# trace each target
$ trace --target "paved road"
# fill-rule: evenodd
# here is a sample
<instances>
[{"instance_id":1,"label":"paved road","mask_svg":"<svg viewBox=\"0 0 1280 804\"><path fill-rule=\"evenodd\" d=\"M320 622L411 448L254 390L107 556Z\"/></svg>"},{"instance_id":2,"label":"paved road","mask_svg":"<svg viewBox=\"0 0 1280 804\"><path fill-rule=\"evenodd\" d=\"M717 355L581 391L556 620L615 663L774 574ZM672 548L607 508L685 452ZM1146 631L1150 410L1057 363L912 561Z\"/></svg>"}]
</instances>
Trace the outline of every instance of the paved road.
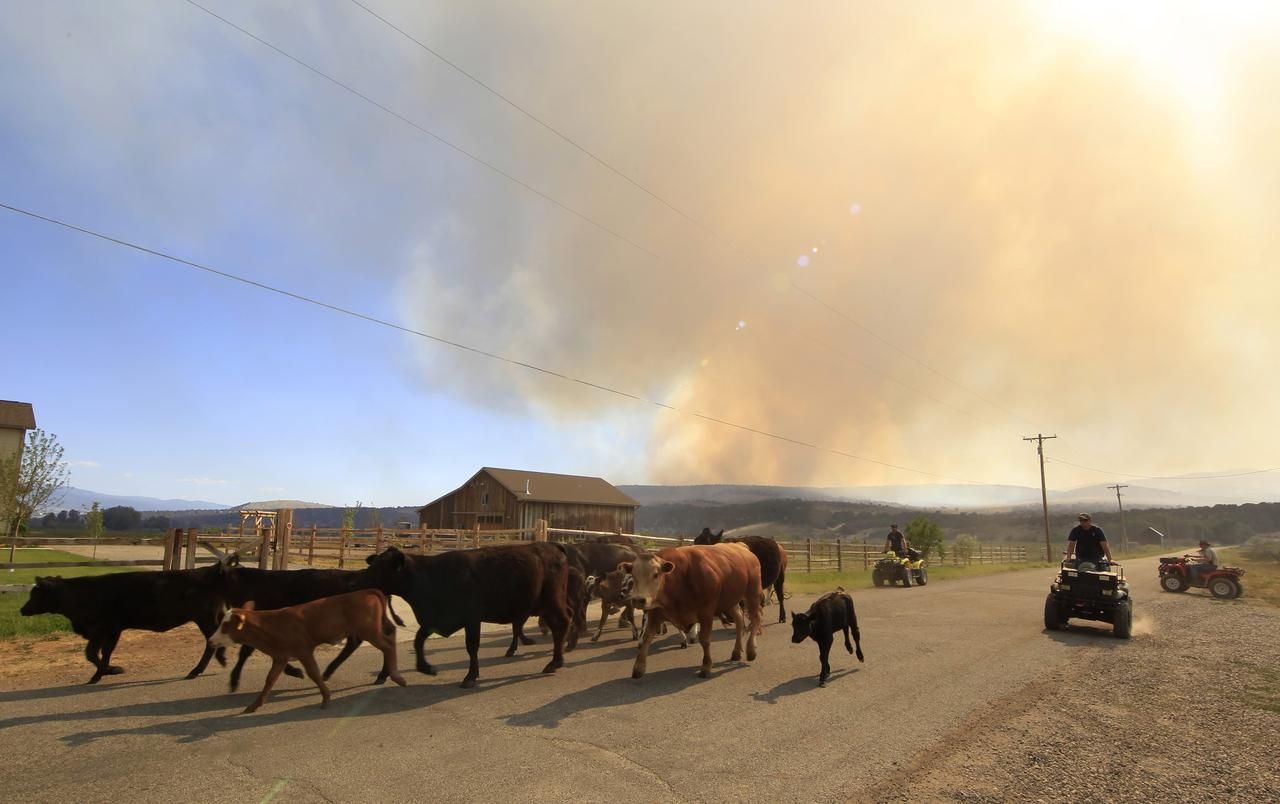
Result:
<instances>
[{"instance_id":1,"label":"paved road","mask_svg":"<svg viewBox=\"0 0 1280 804\"><path fill-rule=\"evenodd\" d=\"M921 767L922 757L941 743L961 743L993 713L1081 663L1081 656L1126 649L1151 637L1143 616L1133 643L1120 643L1101 629L1081 628L1065 634L1045 634L1040 623L1048 572L1033 570L904 589L867 590L855 594L867 662L833 651L834 677L825 689L816 688L817 652L815 644L791 645L789 625L769 624L755 664L730 663L731 633L716 629L714 677L697 680L698 649L681 650L673 637L659 643L643 680L628 677L636 648L622 630L610 630L596 646L586 641L555 676L539 675L548 649L540 644L509 660L502 658L509 630L490 631L481 642L481 683L471 691L457 689L467 663L460 637L428 643L442 674L434 679L409 672L407 689L364 687L377 665L377 653L364 647L335 678L335 703L324 712L310 683L284 678L274 698L257 715L236 714L257 690L267 662L252 659L241 693L227 694L225 669L191 682L177 679L199 652L190 639L173 638L173 661L140 665L117 653L130 672L91 689L74 683L0 692L0 786L7 800L260 801L560 800L572 797L617 802L668 800L829 801L900 796L892 780ZM1152 560L1133 565L1138 611L1156 595ZM805 607L813 596L797 596L790 604Z\"/></svg>"}]
</instances>

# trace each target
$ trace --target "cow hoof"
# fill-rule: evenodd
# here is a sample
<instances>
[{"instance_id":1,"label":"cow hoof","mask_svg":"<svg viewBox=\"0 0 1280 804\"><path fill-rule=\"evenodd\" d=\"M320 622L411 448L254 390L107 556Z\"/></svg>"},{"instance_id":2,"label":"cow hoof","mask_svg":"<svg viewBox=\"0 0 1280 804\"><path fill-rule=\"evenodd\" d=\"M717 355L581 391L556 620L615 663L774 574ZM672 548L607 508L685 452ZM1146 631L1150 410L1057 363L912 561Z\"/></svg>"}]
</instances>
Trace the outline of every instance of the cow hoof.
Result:
<instances>
[{"instance_id":1,"label":"cow hoof","mask_svg":"<svg viewBox=\"0 0 1280 804\"><path fill-rule=\"evenodd\" d=\"M598 634L594 636L592 636L590 641L594 643L598 642L599 638L600 638Z\"/></svg>"},{"instance_id":2,"label":"cow hoof","mask_svg":"<svg viewBox=\"0 0 1280 804\"><path fill-rule=\"evenodd\" d=\"M712 672L707 668L703 668L698 671L697 677L705 679L710 677Z\"/></svg>"},{"instance_id":3,"label":"cow hoof","mask_svg":"<svg viewBox=\"0 0 1280 804\"><path fill-rule=\"evenodd\" d=\"M642 677L646 672L642 669L633 669L632 676L633 679L638 679Z\"/></svg>"},{"instance_id":4,"label":"cow hoof","mask_svg":"<svg viewBox=\"0 0 1280 804\"><path fill-rule=\"evenodd\" d=\"M511 657L515 655L516 651L516 647L511 647L505 652L505 657Z\"/></svg>"},{"instance_id":5,"label":"cow hoof","mask_svg":"<svg viewBox=\"0 0 1280 804\"><path fill-rule=\"evenodd\" d=\"M549 674L553 673L558 669L563 666L563 661L552 660L545 666L541 672L544 674Z\"/></svg>"},{"instance_id":6,"label":"cow hoof","mask_svg":"<svg viewBox=\"0 0 1280 804\"><path fill-rule=\"evenodd\" d=\"M405 679L401 676L397 674L397 675L391 677L391 680L398 685L402 687L406 687L407 683Z\"/></svg>"},{"instance_id":7,"label":"cow hoof","mask_svg":"<svg viewBox=\"0 0 1280 804\"><path fill-rule=\"evenodd\" d=\"M468 677L464 679L459 688L465 689L469 689L474 687L476 683L476 679Z\"/></svg>"},{"instance_id":8,"label":"cow hoof","mask_svg":"<svg viewBox=\"0 0 1280 804\"><path fill-rule=\"evenodd\" d=\"M197 671L193 670L187 674L184 678L187 680L191 680L196 678L201 674Z\"/></svg>"},{"instance_id":9,"label":"cow hoof","mask_svg":"<svg viewBox=\"0 0 1280 804\"><path fill-rule=\"evenodd\" d=\"M416 666L417 671L425 675L434 676L438 674L438 671L432 666L427 663L421 663Z\"/></svg>"},{"instance_id":10,"label":"cow hoof","mask_svg":"<svg viewBox=\"0 0 1280 804\"><path fill-rule=\"evenodd\" d=\"M535 640L527 636L522 634L519 639L520 643L527 646L537 644ZM545 631L542 633L545 635Z\"/></svg>"},{"instance_id":11,"label":"cow hoof","mask_svg":"<svg viewBox=\"0 0 1280 804\"><path fill-rule=\"evenodd\" d=\"M320 709L327 709L330 703L329 699L324 699L319 706Z\"/></svg>"},{"instance_id":12,"label":"cow hoof","mask_svg":"<svg viewBox=\"0 0 1280 804\"><path fill-rule=\"evenodd\" d=\"M258 705L252 704L244 709L241 714L252 714L258 709Z\"/></svg>"},{"instance_id":13,"label":"cow hoof","mask_svg":"<svg viewBox=\"0 0 1280 804\"><path fill-rule=\"evenodd\" d=\"M96 674L85 684L89 685L93 685L97 684L100 680L101 676L100 674Z\"/></svg>"},{"instance_id":14,"label":"cow hoof","mask_svg":"<svg viewBox=\"0 0 1280 804\"><path fill-rule=\"evenodd\" d=\"M105 675L117 675L122 674L125 672L123 667L119 666L108 666L105 672Z\"/></svg>"},{"instance_id":15,"label":"cow hoof","mask_svg":"<svg viewBox=\"0 0 1280 804\"><path fill-rule=\"evenodd\" d=\"M757 658L757 654L755 650L748 649L747 654L747 661L749 662L753 661Z\"/></svg>"},{"instance_id":16,"label":"cow hoof","mask_svg":"<svg viewBox=\"0 0 1280 804\"><path fill-rule=\"evenodd\" d=\"M378 686L384 685L387 677L382 675L380 675L374 679L373 685Z\"/></svg>"},{"instance_id":17,"label":"cow hoof","mask_svg":"<svg viewBox=\"0 0 1280 804\"><path fill-rule=\"evenodd\" d=\"M731 659L729 660L736 662L741 661L741 652L736 651L731 654Z\"/></svg>"},{"instance_id":18,"label":"cow hoof","mask_svg":"<svg viewBox=\"0 0 1280 804\"><path fill-rule=\"evenodd\" d=\"M284 672L287 676L294 678L303 678L304 676L303 672L299 669L290 665L286 665Z\"/></svg>"},{"instance_id":19,"label":"cow hoof","mask_svg":"<svg viewBox=\"0 0 1280 804\"><path fill-rule=\"evenodd\" d=\"M821 688L826 686L826 682L825 679L820 679L817 686Z\"/></svg>"}]
</instances>

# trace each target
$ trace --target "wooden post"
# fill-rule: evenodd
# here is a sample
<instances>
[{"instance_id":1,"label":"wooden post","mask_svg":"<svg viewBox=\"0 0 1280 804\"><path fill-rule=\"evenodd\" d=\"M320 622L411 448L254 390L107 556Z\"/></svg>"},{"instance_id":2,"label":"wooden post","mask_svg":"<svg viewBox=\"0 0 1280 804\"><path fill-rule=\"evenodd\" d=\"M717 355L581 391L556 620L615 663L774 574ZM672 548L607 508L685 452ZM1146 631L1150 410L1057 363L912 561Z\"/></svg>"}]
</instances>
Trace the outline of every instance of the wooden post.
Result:
<instances>
[{"instance_id":1,"label":"wooden post","mask_svg":"<svg viewBox=\"0 0 1280 804\"><path fill-rule=\"evenodd\" d=\"M534 536L535 541L543 542L548 541L549 536L548 529L549 531L547 520L543 519L538 519Z\"/></svg>"},{"instance_id":2,"label":"wooden post","mask_svg":"<svg viewBox=\"0 0 1280 804\"><path fill-rule=\"evenodd\" d=\"M180 531L179 529L170 529L167 533L167 537L164 546L164 550L162 570L170 570L175 569L174 556L174 550Z\"/></svg>"},{"instance_id":3,"label":"wooden post","mask_svg":"<svg viewBox=\"0 0 1280 804\"><path fill-rule=\"evenodd\" d=\"M869 563L868 546L867 542L864 538L861 542L862 562L864 571L869 569Z\"/></svg>"},{"instance_id":4,"label":"wooden post","mask_svg":"<svg viewBox=\"0 0 1280 804\"><path fill-rule=\"evenodd\" d=\"M340 529L339 557L338 560L339 568L345 568L345 557L348 535L348 529L344 527Z\"/></svg>"},{"instance_id":5,"label":"wooden post","mask_svg":"<svg viewBox=\"0 0 1280 804\"><path fill-rule=\"evenodd\" d=\"M472 549L477 549L480 545L480 527L478 519L473 528L472 539Z\"/></svg>"},{"instance_id":6,"label":"wooden post","mask_svg":"<svg viewBox=\"0 0 1280 804\"><path fill-rule=\"evenodd\" d=\"M812 538L806 538L806 572L812 573Z\"/></svg>"},{"instance_id":7,"label":"wooden post","mask_svg":"<svg viewBox=\"0 0 1280 804\"><path fill-rule=\"evenodd\" d=\"M292 509L280 509L276 511L274 540L275 544L275 554L272 561L274 568L280 570L288 569L291 546L291 537L293 513Z\"/></svg>"},{"instance_id":8,"label":"wooden post","mask_svg":"<svg viewBox=\"0 0 1280 804\"><path fill-rule=\"evenodd\" d=\"M195 558L196 544L198 531L194 528L188 528L186 531L186 552L184 565L186 569L195 569Z\"/></svg>"},{"instance_id":9,"label":"wooden post","mask_svg":"<svg viewBox=\"0 0 1280 804\"><path fill-rule=\"evenodd\" d=\"M382 552L384 535L382 526L380 523L375 530L375 546L374 550L375 554Z\"/></svg>"},{"instance_id":10,"label":"wooden post","mask_svg":"<svg viewBox=\"0 0 1280 804\"><path fill-rule=\"evenodd\" d=\"M309 566L314 566L315 549L318 526L313 524L310 535L307 562Z\"/></svg>"},{"instance_id":11,"label":"wooden post","mask_svg":"<svg viewBox=\"0 0 1280 804\"><path fill-rule=\"evenodd\" d=\"M838 537L836 541L836 546L837 568L838 572L843 572L843 565L842 554L841 541Z\"/></svg>"}]
</instances>

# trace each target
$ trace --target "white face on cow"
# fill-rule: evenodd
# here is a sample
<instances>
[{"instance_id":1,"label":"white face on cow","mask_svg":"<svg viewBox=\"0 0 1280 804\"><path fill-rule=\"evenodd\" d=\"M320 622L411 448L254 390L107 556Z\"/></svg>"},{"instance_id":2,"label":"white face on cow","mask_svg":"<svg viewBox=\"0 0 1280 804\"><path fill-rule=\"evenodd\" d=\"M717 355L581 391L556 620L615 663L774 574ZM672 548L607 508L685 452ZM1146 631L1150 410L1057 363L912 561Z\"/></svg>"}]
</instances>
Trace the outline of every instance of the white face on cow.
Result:
<instances>
[{"instance_id":1,"label":"white face on cow","mask_svg":"<svg viewBox=\"0 0 1280 804\"><path fill-rule=\"evenodd\" d=\"M619 566L624 572L628 572L632 581L630 596L641 608L648 610L656 607L658 598L667 575L673 571L674 565L669 561L665 561L654 555L641 555L632 562L627 562Z\"/></svg>"},{"instance_id":2,"label":"white face on cow","mask_svg":"<svg viewBox=\"0 0 1280 804\"><path fill-rule=\"evenodd\" d=\"M232 632L243 627L244 619L242 615L222 606L219 611L214 632L208 641L210 645L216 648L221 647L230 647L238 643L232 638Z\"/></svg>"}]
</instances>

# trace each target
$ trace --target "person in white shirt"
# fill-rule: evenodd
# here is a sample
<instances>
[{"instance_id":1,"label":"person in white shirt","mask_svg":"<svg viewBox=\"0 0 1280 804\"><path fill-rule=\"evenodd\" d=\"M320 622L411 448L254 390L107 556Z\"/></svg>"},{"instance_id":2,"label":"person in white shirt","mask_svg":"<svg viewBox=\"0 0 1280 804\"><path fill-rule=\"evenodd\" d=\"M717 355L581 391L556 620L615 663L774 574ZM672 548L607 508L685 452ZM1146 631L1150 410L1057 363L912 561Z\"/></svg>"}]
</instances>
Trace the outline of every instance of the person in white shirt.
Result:
<instances>
[{"instance_id":1,"label":"person in white shirt","mask_svg":"<svg viewBox=\"0 0 1280 804\"><path fill-rule=\"evenodd\" d=\"M1205 574L1211 572L1218 567L1218 557L1215 551L1209 542L1203 540L1199 543L1200 553L1199 560L1192 564L1189 569L1193 576Z\"/></svg>"}]
</instances>

